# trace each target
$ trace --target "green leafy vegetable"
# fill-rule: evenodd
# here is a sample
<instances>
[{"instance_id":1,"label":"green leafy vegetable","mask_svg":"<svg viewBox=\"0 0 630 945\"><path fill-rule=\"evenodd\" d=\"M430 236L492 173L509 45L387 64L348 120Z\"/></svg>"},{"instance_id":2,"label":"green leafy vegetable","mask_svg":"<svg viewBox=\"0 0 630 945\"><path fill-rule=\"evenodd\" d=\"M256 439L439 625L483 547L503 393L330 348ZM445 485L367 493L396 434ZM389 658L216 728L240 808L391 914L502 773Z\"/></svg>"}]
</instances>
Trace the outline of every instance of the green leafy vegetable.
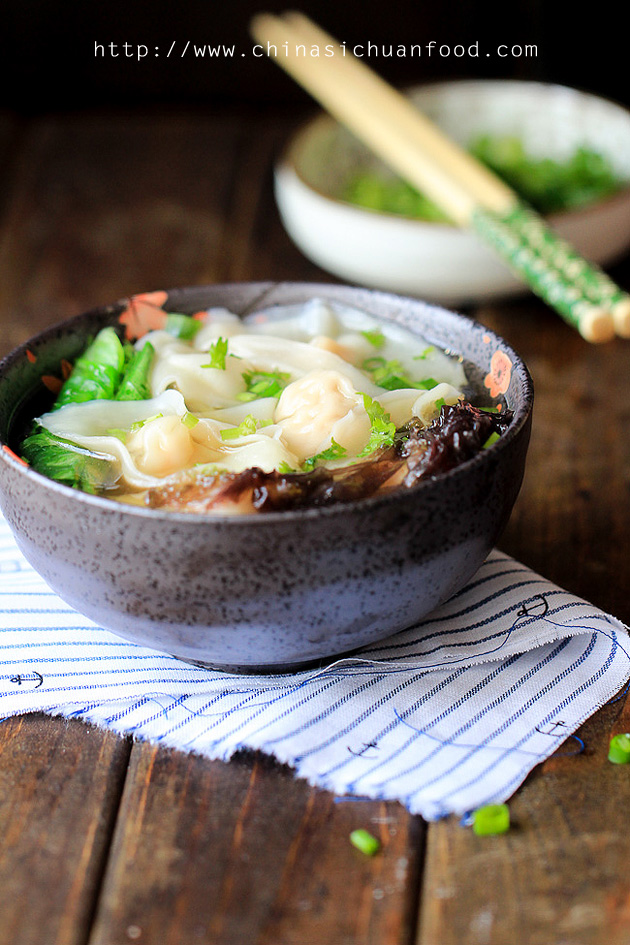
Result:
<instances>
[{"instance_id":1,"label":"green leafy vegetable","mask_svg":"<svg viewBox=\"0 0 630 945\"><path fill-rule=\"evenodd\" d=\"M224 440L230 440L256 433L261 428L269 425L273 422L270 420L258 420L252 414L248 414L238 426L221 430L221 438Z\"/></svg>"},{"instance_id":2,"label":"green leafy vegetable","mask_svg":"<svg viewBox=\"0 0 630 945\"><path fill-rule=\"evenodd\" d=\"M366 394L362 394L364 405L371 423L371 432L368 442L362 451L358 454L360 457L367 456L379 449L393 444L396 431L396 427L390 416L379 403Z\"/></svg>"},{"instance_id":3,"label":"green leafy vegetable","mask_svg":"<svg viewBox=\"0 0 630 945\"><path fill-rule=\"evenodd\" d=\"M331 446L325 450L305 460L302 468L306 471L312 471L319 462L333 461L344 457L347 453L346 449L339 444L331 437Z\"/></svg>"},{"instance_id":4,"label":"green leafy vegetable","mask_svg":"<svg viewBox=\"0 0 630 945\"><path fill-rule=\"evenodd\" d=\"M149 382L149 375L155 352L153 346L146 341L142 348L134 352L126 367L114 399L121 401L142 400L150 398L151 394Z\"/></svg>"},{"instance_id":5,"label":"green leafy vegetable","mask_svg":"<svg viewBox=\"0 0 630 945\"><path fill-rule=\"evenodd\" d=\"M247 391L238 395L238 399L244 402L267 397L278 397L281 393L290 378L290 374L282 372L269 372L257 371L255 372L244 372L242 376L247 386Z\"/></svg>"},{"instance_id":6,"label":"green leafy vegetable","mask_svg":"<svg viewBox=\"0 0 630 945\"><path fill-rule=\"evenodd\" d=\"M101 454L94 453L39 427L22 442L22 455L32 468L43 475L62 483L92 493L107 486L112 481L112 462Z\"/></svg>"},{"instance_id":7,"label":"green leafy vegetable","mask_svg":"<svg viewBox=\"0 0 630 945\"><path fill-rule=\"evenodd\" d=\"M125 350L113 327L107 327L99 332L94 340L76 361L70 375L63 385L55 403L53 409L57 409L71 403L77 403L100 399L112 399L120 382L125 364Z\"/></svg>"},{"instance_id":8,"label":"green leafy vegetable","mask_svg":"<svg viewBox=\"0 0 630 945\"><path fill-rule=\"evenodd\" d=\"M368 170L364 170L356 173L348 182L341 197L353 204L372 210L439 222L448 222L448 218L435 203L399 178Z\"/></svg>"},{"instance_id":9,"label":"green leafy vegetable","mask_svg":"<svg viewBox=\"0 0 630 945\"><path fill-rule=\"evenodd\" d=\"M619 190L624 184L606 157L588 147L580 146L565 160L533 157L527 153L523 142L518 136L485 134L474 139L469 146L470 153L496 173L539 212L545 214L586 205L609 196ZM364 169L356 172L347 182L341 195L343 199L368 209L436 222L447 222L448 218L432 201L399 178L382 171Z\"/></svg>"},{"instance_id":10,"label":"green leafy vegetable","mask_svg":"<svg viewBox=\"0 0 630 945\"><path fill-rule=\"evenodd\" d=\"M188 341L194 339L196 335L202 326L202 322L188 315L177 313L168 313L166 319L165 330L170 334L182 340Z\"/></svg>"},{"instance_id":11,"label":"green leafy vegetable","mask_svg":"<svg viewBox=\"0 0 630 945\"><path fill-rule=\"evenodd\" d=\"M502 136L482 135L473 142L470 149L475 156L499 175L524 199L542 214L586 205L610 195L620 188L621 183L609 162L604 156L587 147L578 147L568 159L559 161L548 158L535 158L528 155L521 139L515 136Z\"/></svg>"},{"instance_id":12,"label":"green leafy vegetable","mask_svg":"<svg viewBox=\"0 0 630 945\"><path fill-rule=\"evenodd\" d=\"M223 370L226 368L226 359L228 347L228 338L219 337L216 342L211 345L209 351L210 359L210 363L201 365L204 368L213 368Z\"/></svg>"}]
</instances>

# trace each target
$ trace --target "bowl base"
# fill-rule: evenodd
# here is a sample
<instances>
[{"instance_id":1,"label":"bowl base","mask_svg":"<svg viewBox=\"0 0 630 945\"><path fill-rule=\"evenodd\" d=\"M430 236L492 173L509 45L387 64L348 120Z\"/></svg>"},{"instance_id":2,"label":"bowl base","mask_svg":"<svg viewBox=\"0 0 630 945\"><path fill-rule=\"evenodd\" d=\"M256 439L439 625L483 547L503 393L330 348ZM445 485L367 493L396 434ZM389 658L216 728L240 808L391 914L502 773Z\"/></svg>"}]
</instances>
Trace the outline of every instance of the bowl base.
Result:
<instances>
[{"instance_id":1,"label":"bowl base","mask_svg":"<svg viewBox=\"0 0 630 945\"><path fill-rule=\"evenodd\" d=\"M360 653L363 648L359 647L351 650L325 657L279 663L257 664L229 664L217 662L188 659L181 657L176 657L186 663L205 669L222 672L227 674L250 675L287 675L309 670L325 669L341 660L350 659Z\"/></svg>"}]
</instances>

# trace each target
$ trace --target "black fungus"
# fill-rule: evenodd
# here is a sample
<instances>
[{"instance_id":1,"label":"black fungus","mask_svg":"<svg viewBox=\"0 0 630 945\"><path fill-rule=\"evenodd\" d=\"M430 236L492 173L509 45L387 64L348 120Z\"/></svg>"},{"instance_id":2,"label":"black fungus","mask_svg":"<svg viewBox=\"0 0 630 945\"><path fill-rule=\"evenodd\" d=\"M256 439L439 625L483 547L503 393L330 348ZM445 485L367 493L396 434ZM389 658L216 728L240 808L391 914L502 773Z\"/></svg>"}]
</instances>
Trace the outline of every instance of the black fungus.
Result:
<instances>
[{"instance_id":1,"label":"black fungus","mask_svg":"<svg viewBox=\"0 0 630 945\"><path fill-rule=\"evenodd\" d=\"M470 459L481 450L493 433L502 434L511 422L511 413L492 413L465 403L442 407L439 417L426 428L417 421L412 421L399 431L394 445L376 453L371 460L336 469L317 468L305 473L265 472L257 466L237 473L222 472L214 475L190 472L148 491L146 501L150 507L193 512L216 511L225 503L249 502L253 510L263 512L320 507L369 497L377 492L410 487L421 480L444 473Z\"/></svg>"}]
</instances>

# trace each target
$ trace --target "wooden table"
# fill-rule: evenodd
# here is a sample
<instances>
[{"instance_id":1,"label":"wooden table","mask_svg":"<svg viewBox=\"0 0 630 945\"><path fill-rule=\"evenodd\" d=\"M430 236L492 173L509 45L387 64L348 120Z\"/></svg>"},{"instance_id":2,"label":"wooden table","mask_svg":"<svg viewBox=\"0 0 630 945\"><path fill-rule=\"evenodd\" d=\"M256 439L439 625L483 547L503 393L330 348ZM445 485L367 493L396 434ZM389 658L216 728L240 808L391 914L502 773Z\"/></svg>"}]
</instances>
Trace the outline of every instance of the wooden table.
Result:
<instances>
[{"instance_id":1,"label":"wooden table","mask_svg":"<svg viewBox=\"0 0 630 945\"><path fill-rule=\"evenodd\" d=\"M9 719L0 724L0 943L15 945L150 945L404 945L577 945L630 943L630 768L613 766L605 760L610 733L630 729L623 699L600 710L583 728L584 754L552 758L535 770L510 803L515 828L500 838L477 838L454 818L428 826L395 803L339 803L266 758L243 755L226 764L107 735L83 723L36 716ZM176 114L106 114L0 121L0 331L4 351L56 320L137 291L215 281L275 279L332 280L299 255L281 228L272 197L271 167L296 115ZM480 308L474 315L505 336L528 361L538 391L526 482L500 546L536 570L630 623L630 341L590 347L541 304L528 299ZM365 826L382 839L382 853L369 860L347 842L351 829ZM630 286L629 268L615 273Z\"/></svg>"}]
</instances>

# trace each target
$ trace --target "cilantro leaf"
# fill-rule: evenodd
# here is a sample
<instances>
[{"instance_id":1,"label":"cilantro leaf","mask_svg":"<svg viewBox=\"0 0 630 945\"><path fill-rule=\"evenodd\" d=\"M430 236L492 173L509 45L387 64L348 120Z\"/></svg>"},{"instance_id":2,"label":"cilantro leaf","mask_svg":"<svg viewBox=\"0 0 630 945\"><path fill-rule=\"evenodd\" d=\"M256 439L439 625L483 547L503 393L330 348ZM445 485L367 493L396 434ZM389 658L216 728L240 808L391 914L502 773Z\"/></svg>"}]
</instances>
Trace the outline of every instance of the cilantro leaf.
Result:
<instances>
[{"instance_id":1,"label":"cilantro leaf","mask_svg":"<svg viewBox=\"0 0 630 945\"><path fill-rule=\"evenodd\" d=\"M374 347L378 349L384 346L386 340L382 331L377 329L375 330L367 330L361 331L361 335Z\"/></svg>"},{"instance_id":2,"label":"cilantro leaf","mask_svg":"<svg viewBox=\"0 0 630 945\"><path fill-rule=\"evenodd\" d=\"M431 345L423 350L419 355L414 356L413 360L424 360L435 350L435 346Z\"/></svg>"},{"instance_id":3,"label":"cilantro leaf","mask_svg":"<svg viewBox=\"0 0 630 945\"><path fill-rule=\"evenodd\" d=\"M364 405L371 424L371 432L368 442L362 451L358 454L360 457L367 456L379 449L393 445L396 427L390 416L379 403L366 394L363 394Z\"/></svg>"},{"instance_id":4,"label":"cilantro leaf","mask_svg":"<svg viewBox=\"0 0 630 945\"><path fill-rule=\"evenodd\" d=\"M305 460L302 467L306 471L312 471L319 462L332 461L344 457L346 454L347 450L343 447L331 437L331 446L317 454Z\"/></svg>"},{"instance_id":5,"label":"cilantro leaf","mask_svg":"<svg viewBox=\"0 0 630 945\"><path fill-rule=\"evenodd\" d=\"M204 368L213 368L223 370L226 368L226 360L228 345L228 338L219 337L216 342L211 345L209 350L210 362L207 364L200 365Z\"/></svg>"},{"instance_id":6,"label":"cilantro leaf","mask_svg":"<svg viewBox=\"0 0 630 945\"><path fill-rule=\"evenodd\" d=\"M269 425L273 422L270 420L257 420L252 414L248 414L239 426L224 429L219 432L223 440L230 440L256 433L261 428Z\"/></svg>"}]
</instances>

